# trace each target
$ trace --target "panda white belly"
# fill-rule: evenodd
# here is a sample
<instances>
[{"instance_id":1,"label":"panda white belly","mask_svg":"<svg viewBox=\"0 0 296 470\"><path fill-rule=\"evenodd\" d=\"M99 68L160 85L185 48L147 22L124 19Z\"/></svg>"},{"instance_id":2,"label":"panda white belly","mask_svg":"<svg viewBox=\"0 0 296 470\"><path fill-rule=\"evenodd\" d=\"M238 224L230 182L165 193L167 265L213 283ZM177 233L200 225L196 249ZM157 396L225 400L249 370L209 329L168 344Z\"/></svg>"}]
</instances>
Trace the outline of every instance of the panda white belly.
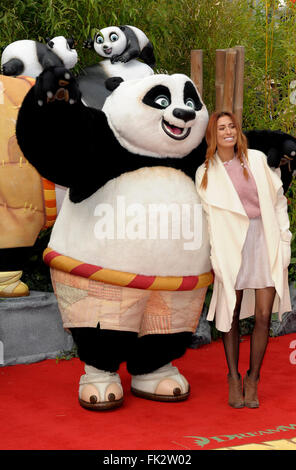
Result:
<instances>
[{"instance_id":1,"label":"panda white belly","mask_svg":"<svg viewBox=\"0 0 296 470\"><path fill-rule=\"evenodd\" d=\"M147 275L172 276L196 275L210 271L209 246L207 226L193 181L182 172L170 168L154 167L152 168L142 168L136 171L124 174L112 180L83 202L74 204L69 199L67 194L53 229L49 245L55 251L83 262L121 271ZM158 209L162 209L161 216Z\"/></svg>"},{"instance_id":2,"label":"panda white belly","mask_svg":"<svg viewBox=\"0 0 296 470\"><path fill-rule=\"evenodd\" d=\"M146 64L135 59L133 59L125 63L119 62L112 64L110 60L108 59L99 62L106 74L110 77L120 77L124 80L128 80L137 78L143 78L154 74L153 69Z\"/></svg>"}]
</instances>

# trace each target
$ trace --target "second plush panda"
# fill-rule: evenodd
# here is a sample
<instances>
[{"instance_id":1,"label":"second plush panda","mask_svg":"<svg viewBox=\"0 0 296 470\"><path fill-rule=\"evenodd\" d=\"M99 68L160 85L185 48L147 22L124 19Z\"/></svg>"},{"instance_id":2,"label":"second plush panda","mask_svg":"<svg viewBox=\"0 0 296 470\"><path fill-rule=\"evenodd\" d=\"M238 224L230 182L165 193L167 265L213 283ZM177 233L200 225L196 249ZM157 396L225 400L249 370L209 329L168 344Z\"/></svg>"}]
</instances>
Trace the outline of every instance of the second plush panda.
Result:
<instances>
[{"instance_id":1,"label":"second plush panda","mask_svg":"<svg viewBox=\"0 0 296 470\"><path fill-rule=\"evenodd\" d=\"M46 68L50 66L64 66L69 69L73 68L76 64L78 59L77 53L74 47L74 43L73 39L67 39L61 35L52 39L47 39L47 43L45 44L32 40L20 40L10 43L3 51L1 58L1 72L5 75L14 76L23 75L35 78Z\"/></svg>"}]
</instances>

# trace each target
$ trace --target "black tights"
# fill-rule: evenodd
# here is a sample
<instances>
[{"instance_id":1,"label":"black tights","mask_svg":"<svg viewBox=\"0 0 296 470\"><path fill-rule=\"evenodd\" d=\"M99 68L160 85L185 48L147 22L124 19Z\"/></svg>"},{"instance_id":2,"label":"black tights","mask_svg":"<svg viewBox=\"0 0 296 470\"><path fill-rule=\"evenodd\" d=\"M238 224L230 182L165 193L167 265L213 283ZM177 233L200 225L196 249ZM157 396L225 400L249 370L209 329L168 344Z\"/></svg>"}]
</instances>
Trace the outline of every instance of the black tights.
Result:
<instances>
[{"instance_id":1,"label":"black tights","mask_svg":"<svg viewBox=\"0 0 296 470\"><path fill-rule=\"evenodd\" d=\"M249 377L255 381L259 376L260 370L268 342L270 322L273 302L275 295L275 289L271 287L264 288L255 290L255 323L251 338L250 349L250 356ZM243 295L243 290L236 290L236 301L231 328L227 333L223 332L222 336L227 363L230 375L235 378L239 377L238 367L239 357L239 344L240 340L239 329L239 318L241 303Z\"/></svg>"}]
</instances>

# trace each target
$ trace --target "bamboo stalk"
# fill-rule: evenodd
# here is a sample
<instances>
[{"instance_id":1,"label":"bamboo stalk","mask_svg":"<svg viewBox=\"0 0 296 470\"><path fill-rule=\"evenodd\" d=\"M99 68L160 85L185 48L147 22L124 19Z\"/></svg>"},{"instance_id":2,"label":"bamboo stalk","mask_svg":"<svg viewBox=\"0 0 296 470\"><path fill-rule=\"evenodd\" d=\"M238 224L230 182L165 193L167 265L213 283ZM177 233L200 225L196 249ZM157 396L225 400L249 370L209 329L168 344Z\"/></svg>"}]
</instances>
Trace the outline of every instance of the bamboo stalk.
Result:
<instances>
[{"instance_id":1,"label":"bamboo stalk","mask_svg":"<svg viewBox=\"0 0 296 470\"><path fill-rule=\"evenodd\" d=\"M233 111L234 91L235 79L236 61L236 57L237 53L235 49L229 49L226 51L225 70L224 90L223 105L223 110L231 112Z\"/></svg>"},{"instance_id":2,"label":"bamboo stalk","mask_svg":"<svg viewBox=\"0 0 296 470\"><path fill-rule=\"evenodd\" d=\"M191 50L191 78L192 80L195 84L202 98L203 92L203 51L200 49L196 50Z\"/></svg>"},{"instance_id":3,"label":"bamboo stalk","mask_svg":"<svg viewBox=\"0 0 296 470\"><path fill-rule=\"evenodd\" d=\"M222 111L223 107L224 86L225 70L225 64L226 50L222 49L217 49L216 52L216 76L215 80L216 100L215 110L218 112Z\"/></svg>"},{"instance_id":4,"label":"bamboo stalk","mask_svg":"<svg viewBox=\"0 0 296 470\"><path fill-rule=\"evenodd\" d=\"M235 83L234 94L234 102L233 111L236 116L238 120L240 125L242 125L243 105L244 80L244 64L245 52L243 46L237 46L233 49L235 49L237 54L236 57Z\"/></svg>"}]
</instances>

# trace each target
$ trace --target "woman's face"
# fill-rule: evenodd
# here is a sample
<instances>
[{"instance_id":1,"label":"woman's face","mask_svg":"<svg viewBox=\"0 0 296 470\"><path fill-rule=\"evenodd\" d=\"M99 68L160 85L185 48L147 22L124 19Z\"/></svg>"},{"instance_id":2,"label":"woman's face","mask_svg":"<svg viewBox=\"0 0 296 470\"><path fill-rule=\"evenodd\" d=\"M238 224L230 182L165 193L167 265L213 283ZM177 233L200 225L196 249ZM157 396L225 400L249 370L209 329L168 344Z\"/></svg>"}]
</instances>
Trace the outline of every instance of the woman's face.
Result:
<instances>
[{"instance_id":1,"label":"woman's face","mask_svg":"<svg viewBox=\"0 0 296 470\"><path fill-rule=\"evenodd\" d=\"M217 148L225 149L234 147L237 141L237 130L232 120L229 116L225 115L220 117L217 122Z\"/></svg>"}]
</instances>

